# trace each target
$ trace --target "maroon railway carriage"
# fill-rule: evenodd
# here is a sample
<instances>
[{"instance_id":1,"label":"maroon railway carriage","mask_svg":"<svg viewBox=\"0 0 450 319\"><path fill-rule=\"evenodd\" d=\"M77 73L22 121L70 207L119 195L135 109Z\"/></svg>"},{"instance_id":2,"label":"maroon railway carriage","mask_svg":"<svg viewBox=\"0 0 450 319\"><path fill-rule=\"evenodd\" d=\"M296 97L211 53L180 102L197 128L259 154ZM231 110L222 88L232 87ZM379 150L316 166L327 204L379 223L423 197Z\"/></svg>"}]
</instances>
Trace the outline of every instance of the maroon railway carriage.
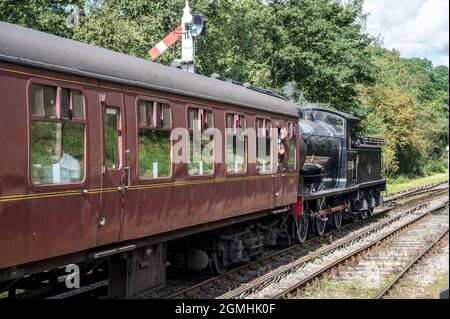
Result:
<instances>
[{"instance_id":1,"label":"maroon railway carriage","mask_svg":"<svg viewBox=\"0 0 450 319\"><path fill-rule=\"evenodd\" d=\"M261 119L275 127L291 127L290 145L294 154L298 151L298 115L294 106L281 98L238 85L189 73L122 54L5 23L0 23L0 292L17 280L16 289L30 285L23 277L71 264L96 263L106 260L109 265L110 293L119 296L131 296L145 289L163 284L165 279L166 253L169 241L175 256L183 244L176 244L189 235L194 268L202 268L207 254L218 272L230 262L258 254L262 245L274 239L273 229L282 229L280 222L297 200L299 172L297 156L292 156L287 171L279 171L274 163L271 170L261 171L256 164L246 163L229 170L223 158L201 173L183 163L163 167L152 157L153 141L170 153L171 143L167 143L171 130L180 127L189 128L190 115L206 114L211 125L223 132L228 124L227 118L238 119L239 126L256 127ZM239 229L226 229L218 235L205 236L209 230L244 222ZM245 246L236 248L233 243L243 237ZM228 252L237 250L240 254L231 256ZM221 145L226 145L224 133ZM49 141L55 145L48 148Z\"/></svg>"}]
</instances>

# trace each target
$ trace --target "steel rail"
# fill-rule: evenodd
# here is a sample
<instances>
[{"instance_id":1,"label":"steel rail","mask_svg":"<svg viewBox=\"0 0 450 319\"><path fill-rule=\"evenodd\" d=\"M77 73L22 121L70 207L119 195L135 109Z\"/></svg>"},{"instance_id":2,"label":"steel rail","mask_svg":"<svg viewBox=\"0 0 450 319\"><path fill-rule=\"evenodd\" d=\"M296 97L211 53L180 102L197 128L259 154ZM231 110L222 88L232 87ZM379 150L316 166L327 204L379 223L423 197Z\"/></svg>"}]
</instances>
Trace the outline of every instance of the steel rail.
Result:
<instances>
[{"instance_id":1,"label":"steel rail","mask_svg":"<svg viewBox=\"0 0 450 319\"><path fill-rule=\"evenodd\" d=\"M214 286L214 283L218 281L220 282L223 278L230 277L243 271L247 269L251 269L256 267L257 265L262 264L278 257L289 254L289 252L293 251L310 244L314 243L319 237L315 237L308 240L301 244L296 244L293 246L288 247L263 257L263 258L246 264L233 269L224 274L209 278L200 283L166 297L166 299L177 299L194 295L196 291L201 291L209 287ZM327 235L331 235L336 232L344 230L347 228L349 228L354 225L350 223L345 225L338 229L335 229L325 234Z\"/></svg>"},{"instance_id":2,"label":"steel rail","mask_svg":"<svg viewBox=\"0 0 450 319\"><path fill-rule=\"evenodd\" d=\"M449 229L446 229L446 230L442 232L436 240L435 240L423 250L420 254L416 256L416 258L403 268L403 269L385 288L376 295L374 299L382 299L388 292L392 290L394 286L398 283L401 278L403 278L406 273L426 255L440 242L444 239L445 236L449 233Z\"/></svg>"},{"instance_id":3,"label":"steel rail","mask_svg":"<svg viewBox=\"0 0 450 319\"><path fill-rule=\"evenodd\" d=\"M345 261L369 249L374 246L378 245L388 239L393 235L420 221L434 212L439 210L448 206L448 200L445 203L431 209L419 215L410 221L397 227L381 237L376 240L369 243L346 255L341 257L323 268L297 283L294 284L285 289L280 293L273 296L272 299L280 299L302 287L306 284L317 278L325 273L329 270L335 267Z\"/></svg>"},{"instance_id":4,"label":"steel rail","mask_svg":"<svg viewBox=\"0 0 450 319\"><path fill-rule=\"evenodd\" d=\"M332 244L322 250L304 257L294 262L281 267L277 270L271 273L268 273L256 279L250 283L222 295L218 299L230 299L239 298L252 293L256 289L263 289L268 283L275 282L300 268L310 262L326 254L331 253L336 250L347 246L360 239L371 234L372 232L385 227L405 215L412 213L417 210L426 206L424 204L406 211L402 214L397 215L382 223L374 225L359 233L358 233L343 241L339 241Z\"/></svg>"},{"instance_id":5,"label":"steel rail","mask_svg":"<svg viewBox=\"0 0 450 319\"><path fill-rule=\"evenodd\" d=\"M167 299L179 299L190 298L201 292L222 282L225 278L229 278L238 275L247 269L255 269L258 265L263 264L284 255L301 248L308 248L304 246L310 245L319 240L323 239L323 237L314 237L301 244L296 244L266 256L259 260L251 262L233 269L222 275L215 276L207 279L199 283L165 297ZM373 216L377 216L402 207L415 201L424 198L420 197L421 198L414 198L406 203L402 203L387 207L379 211L375 212ZM356 225L352 223L349 223L338 229L337 228L323 235L329 236ZM430 187L427 192L431 192L439 194L440 189L434 190ZM398 218L404 214L400 213L398 216L394 216L393 218ZM330 247L334 246L337 243L332 243ZM437 185L433 185L434 188ZM423 195L421 193L417 195ZM432 195L436 197L436 194ZM371 226L376 227L377 225ZM226 298L225 293L224 297Z\"/></svg>"}]
</instances>

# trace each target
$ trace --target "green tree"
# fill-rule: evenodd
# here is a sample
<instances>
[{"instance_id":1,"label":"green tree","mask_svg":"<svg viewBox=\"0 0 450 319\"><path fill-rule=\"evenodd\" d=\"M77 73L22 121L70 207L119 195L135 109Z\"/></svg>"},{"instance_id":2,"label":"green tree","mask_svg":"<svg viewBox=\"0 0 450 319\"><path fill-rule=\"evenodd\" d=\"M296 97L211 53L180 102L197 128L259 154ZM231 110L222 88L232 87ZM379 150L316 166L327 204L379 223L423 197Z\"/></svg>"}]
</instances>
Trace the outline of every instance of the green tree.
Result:
<instances>
[{"instance_id":1,"label":"green tree","mask_svg":"<svg viewBox=\"0 0 450 319\"><path fill-rule=\"evenodd\" d=\"M352 1L345 5L338 1L328 0L292 0L290 1L269 1L272 11L270 24L273 25L272 31L269 26L273 47L267 56L271 66L270 74L275 88L281 87L287 81L294 80L298 83L299 89L307 100L318 102L345 111L352 111L357 105L357 93L354 86L362 83L367 84L372 82L372 67L368 49L372 39L362 32L365 18L362 12L362 1Z\"/></svg>"},{"instance_id":2,"label":"green tree","mask_svg":"<svg viewBox=\"0 0 450 319\"><path fill-rule=\"evenodd\" d=\"M184 4L182 1L171 0L167 1L160 1L138 0L134 1L116 0L103 0L100 5L94 7L86 17L80 27L74 31L73 38L80 41L99 46L112 50L146 59L150 59L148 55L149 49L161 40L164 36L177 27ZM158 62L167 64L173 61L173 56L169 53L165 53Z\"/></svg>"},{"instance_id":3,"label":"green tree","mask_svg":"<svg viewBox=\"0 0 450 319\"><path fill-rule=\"evenodd\" d=\"M197 42L198 72L208 76L214 73L220 74L222 79L232 79L243 82L249 82L255 86L269 87L271 83L270 78L270 62L267 57L271 45L267 35L268 22L270 18L270 8L266 5L262 5L260 0L242 0L206 1L193 1L193 7L197 10L203 12L207 20L207 36L198 38Z\"/></svg>"},{"instance_id":4,"label":"green tree","mask_svg":"<svg viewBox=\"0 0 450 319\"><path fill-rule=\"evenodd\" d=\"M421 163L423 160L423 140L421 132L417 126L415 117L416 107L414 100L409 96L403 93L399 88L382 85L377 85L361 88L361 100L362 104L370 106L371 111L361 123L363 127L371 130L371 133L385 139L385 146L383 150L383 162L386 173L391 176L400 173L419 173Z\"/></svg>"},{"instance_id":5,"label":"green tree","mask_svg":"<svg viewBox=\"0 0 450 319\"><path fill-rule=\"evenodd\" d=\"M443 66L434 68L430 60L414 58L407 59L401 58L399 52L386 50L375 45L372 49L372 57L373 63L376 68L375 76L377 85L366 87L361 91L361 98L362 106L358 110L357 115L365 119L363 127L367 133L381 134L386 138L385 157L387 171L390 175L401 174L421 174L426 173L428 164L442 157L448 142L448 68ZM398 103L399 96L410 99L409 103ZM388 116L387 109L392 109L393 113ZM389 90L389 95L381 92L387 89ZM394 121L390 123L389 116L392 116ZM403 117L406 121L395 121ZM390 130L385 124L389 122ZM390 141L393 136L396 141ZM414 107L407 107L410 103ZM384 104L383 108L378 107Z\"/></svg>"},{"instance_id":6,"label":"green tree","mask_svg":"<svg viewBox=\"0 0 450 319\"><path fill-rule=\"evenodd\" d=\"M23 26L61 36L70 38L72 33L70 28L67 28L66 21L69 14L66 10L66 3L64 1L40 0L0 0L0 21L3 21ZM72 1L73 4L84 6L84 1Z\"/></svg>"}]
</instances>

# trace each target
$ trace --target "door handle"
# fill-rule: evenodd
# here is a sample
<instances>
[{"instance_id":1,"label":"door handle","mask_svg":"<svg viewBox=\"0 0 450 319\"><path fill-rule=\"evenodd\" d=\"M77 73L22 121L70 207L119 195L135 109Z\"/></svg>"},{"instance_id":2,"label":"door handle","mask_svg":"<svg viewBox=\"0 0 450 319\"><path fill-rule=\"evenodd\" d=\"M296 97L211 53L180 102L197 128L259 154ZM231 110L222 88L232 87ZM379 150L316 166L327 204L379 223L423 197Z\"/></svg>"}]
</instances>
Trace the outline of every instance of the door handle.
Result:
<instances>
[{"instance_id":1,"label":"door handle","mask_svg":"<svg viewBox=\"0 0 450 319\"><path fill-rule=\"evenodd\" d=\"M124 172L126 175L126 184L124 185L124 189L128 189L130 187L131 183L131 168L129 167L124 167Z\"/></svg>"}]
</instances>

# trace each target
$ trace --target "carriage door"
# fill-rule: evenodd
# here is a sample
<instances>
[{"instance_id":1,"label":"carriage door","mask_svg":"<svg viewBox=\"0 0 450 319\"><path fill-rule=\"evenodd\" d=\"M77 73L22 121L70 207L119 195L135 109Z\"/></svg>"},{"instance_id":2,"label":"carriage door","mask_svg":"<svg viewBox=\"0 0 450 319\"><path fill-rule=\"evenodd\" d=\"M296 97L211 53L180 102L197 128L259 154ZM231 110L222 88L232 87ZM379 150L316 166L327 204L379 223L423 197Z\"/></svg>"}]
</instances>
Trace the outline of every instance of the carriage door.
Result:
<instances>
[{"instance_id":1,"label":"carriage door","mask_svg":"<svg viewBox=\"0 0 450 319\"><path fill-rule=\"evenodd\" d=\"M274 206L283 206L284 188L284 181L287 176L288 170L287 172L287 167L284 166L282 161L278 154L279 147L281 146L281 127L277 125L278 126L277 147L275 152L276 168L274 184Z\"/></svg>"},{"instance_id":2,"label":"carriage door","mask_svg":"<svg viewBox=\"0 0 450 319\"><path fill-rule=\"evenodd\" d=\"M285 147L286 156L283 161L283 155L279 159L277 153L277 160L280 159L275 179L275 206L283 206L288 204L292 201L291 197L297 188L295 184L295 178L291 175L296 173L296 162L297 158L296 141L297 130L295 127L293 122L287 122L282 126L285 130ZM278 135L281 139L281 129L279 129Z\"/></svg>"},{"instance_id":3,"label":"carriage door","mask_svg":"<svg viewBox=\"0 0 450 319\"><path fill-rule=\"evenodd\" d=\"M125 172L123 161L124 156L123 151L125 149L124 142L124 114L122 98L122 94L114 92L112 93L101 93L100 97L101 101L102 117L102 143L98 145L99 149L102 153L102 163L101 170L102 181L101 198L98 227L98 237L97 244L101 245L121 240L120 236L122 220L124 188L124 174L130 172Z\"/></svg>"}]
</instances>

